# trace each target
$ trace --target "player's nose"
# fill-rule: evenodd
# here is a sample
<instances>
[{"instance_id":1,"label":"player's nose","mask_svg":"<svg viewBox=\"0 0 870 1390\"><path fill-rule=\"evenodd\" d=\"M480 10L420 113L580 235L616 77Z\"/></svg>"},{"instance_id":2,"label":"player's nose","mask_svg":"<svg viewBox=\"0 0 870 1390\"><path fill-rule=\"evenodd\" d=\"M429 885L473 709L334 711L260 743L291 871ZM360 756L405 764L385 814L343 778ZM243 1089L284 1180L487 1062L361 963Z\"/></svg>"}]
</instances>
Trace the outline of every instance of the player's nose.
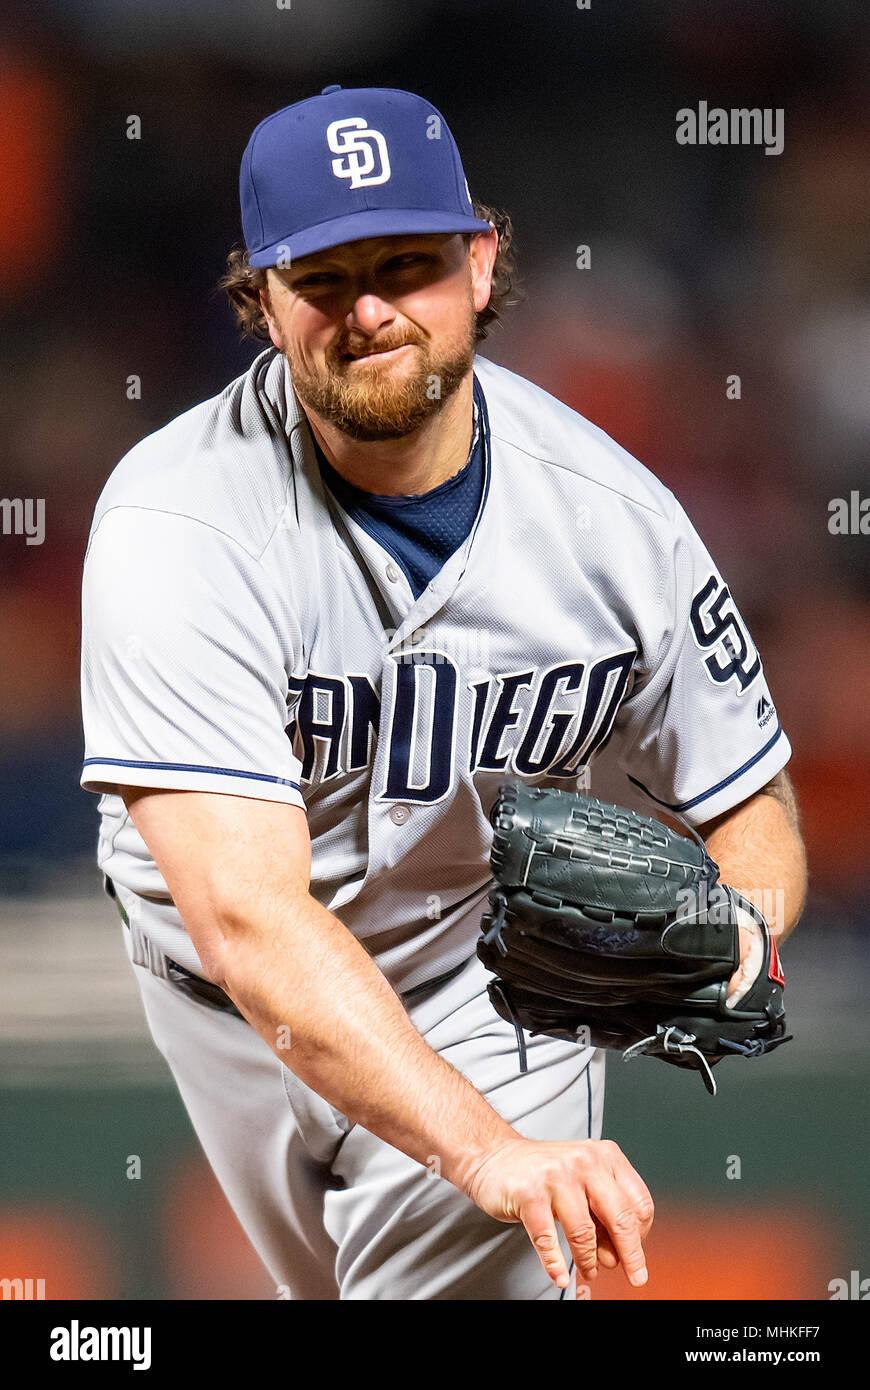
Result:
<instances>
[{"instance_id":1,"label":"player's nose","mask_svg":"<svg viewBox=\"0 0 870 1390\"><path fill-rule=\"evenodd\" d=\"M397 311L387 302L372 292L366 292L358 295L349 309L346 319L347 328L356 330L370 337L394 322Z\"/></svg>"}]
</instances>

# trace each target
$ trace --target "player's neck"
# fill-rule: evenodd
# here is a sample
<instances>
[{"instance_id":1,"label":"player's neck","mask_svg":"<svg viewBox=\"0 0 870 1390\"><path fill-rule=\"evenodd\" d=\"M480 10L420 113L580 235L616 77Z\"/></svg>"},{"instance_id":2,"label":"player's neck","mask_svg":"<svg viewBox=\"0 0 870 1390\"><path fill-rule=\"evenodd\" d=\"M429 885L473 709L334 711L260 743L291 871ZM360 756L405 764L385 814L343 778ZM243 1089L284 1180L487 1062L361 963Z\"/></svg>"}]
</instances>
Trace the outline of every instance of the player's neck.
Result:
<instances>
[{"instance_id":1,"label":"player's neck","mask_svg":"<svg viewBox=\"0 0 870 1390\"><path fill-rule=\"evenodd\" d=\"M318 443L331 464L347 481L368 492L383 495L409 495L427 492L454 476L466 464L471 444L473 425L473 375L470 371L466 378L442 408L419 430L403 438L378 441L356 441L305 406L305 413Z\"/></svg>"}]
</instances>

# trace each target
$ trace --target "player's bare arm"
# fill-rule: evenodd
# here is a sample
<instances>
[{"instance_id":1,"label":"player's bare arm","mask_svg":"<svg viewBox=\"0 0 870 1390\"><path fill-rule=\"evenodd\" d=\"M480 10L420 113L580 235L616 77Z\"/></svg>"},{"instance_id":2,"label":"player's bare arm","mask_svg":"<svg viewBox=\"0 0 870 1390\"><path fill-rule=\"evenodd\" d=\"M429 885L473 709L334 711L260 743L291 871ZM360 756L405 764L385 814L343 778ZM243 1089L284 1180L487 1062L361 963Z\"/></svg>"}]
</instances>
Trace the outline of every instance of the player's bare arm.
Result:
<instances>
[{"instance_id":1,"label":"player's bare arm","mask_svg":"<svg viewBox=\"0 0 870 1390\"><path fill-rule=\"evenodd\" d=\"M611 1268L620 1262L633 1285L647 1282L643 1245L655 1211L649 1190L615 1143L609 1141L535 1142L522 1138L457 1070L427 1045L410 1021L399 999L359 942L308 893L310 850L305 814L296 807L240 797L124 788L124 798L133 819L165 877L210 979L221 986L285 1065L352 1120L423 1164L437 1153L443 1175L497 1220L523 1223L547 1273L559 1288L568 1284L569 1274L556 1235L556 1222L562 1226L583 1279L595 1278L598 1262ZM289 1028L291 1047L278 1050Z\"/></svg>"},{"instance_id":2,"label":"player's bare arm","mask_svg":"<svg viewBox=\"0 0 870 1390\"><path fill-rule=\"evenodd\" d=\"M783 769L774 779L757 793L701 830L710 853L719 865L722 879L749 896L768 890L772 901L784 903L782 920L770 924L780 942L791 932L801 917L807 890L807 862L799 825L797 802L792 781Z\"/></svg>"},{"instance_id":3,"label":"player's bare arm","mask_svg":"<svg viewBox=\"0 0 870 1390\"><path fill-rule=\"evenodd\" d=\"M730 885L759 905L774 904L774 912L767 909L771 931L780 945L798 923L805 903L808 881L806 855L800 831L797 801L793 784L784 768L757 793L700 829L708 850L720 869L720 881ZM756 937L750 927L740 926L741 969L732 977L731 990L738 989L751 959Z\"/></svg>"}]
</instances>

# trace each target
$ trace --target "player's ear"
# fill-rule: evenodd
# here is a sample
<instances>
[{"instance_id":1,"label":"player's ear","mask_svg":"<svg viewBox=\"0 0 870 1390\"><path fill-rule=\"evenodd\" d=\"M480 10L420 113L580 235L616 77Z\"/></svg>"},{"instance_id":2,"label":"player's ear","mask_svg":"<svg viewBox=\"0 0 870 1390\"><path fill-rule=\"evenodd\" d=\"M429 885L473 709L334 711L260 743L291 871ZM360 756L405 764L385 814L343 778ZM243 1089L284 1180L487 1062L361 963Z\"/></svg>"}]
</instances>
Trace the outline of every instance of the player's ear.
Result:
<instances>
[{"instance_id":1,"label":"player's ear","mask_svg":"<svg viewBox=\"0 0 870 1390\"><path fill-rule=\"evenodd\" d=\"M474 308L478 313L487 307L491 295L492 279L498 247L498 233L494 225L490 222L490 231L472 236L469 251L469 258L472 276L472 288Z\"/></svg>"}]
</instances>

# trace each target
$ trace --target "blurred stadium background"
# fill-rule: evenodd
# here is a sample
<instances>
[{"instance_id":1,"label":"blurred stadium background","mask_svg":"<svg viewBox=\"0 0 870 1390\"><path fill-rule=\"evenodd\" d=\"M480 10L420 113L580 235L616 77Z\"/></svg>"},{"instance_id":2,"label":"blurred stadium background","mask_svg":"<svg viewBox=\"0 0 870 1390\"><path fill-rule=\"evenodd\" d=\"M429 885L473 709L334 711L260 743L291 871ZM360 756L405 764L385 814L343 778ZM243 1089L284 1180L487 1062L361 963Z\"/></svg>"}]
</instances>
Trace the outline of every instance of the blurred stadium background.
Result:
<instances>
[{"instance_id":1,"label":"blurred stadium background","mask_svg":"<svg viewBox=\"0 0 870 1390\"><path fill-rule=\"evenodd\" d=\"M870 1273L867 1102L870 868L870 538L828 532L829 500L870 492L870 101L867 84L870 29L863 5L802 0L595 0L586 12L570 0L294 0L283 9L273 0L34 1L0 24L0 116L4 194L0 208L0 403L3 497L45 498L45 543L0 535L0 1277L45 1277L47 1298L273 1299L276 1295L205 1166L165 1065L148 1038L115 918L95 873L96 801L78 790L81 737L78 703L79 575L92 508L105 477L128 446L243 371L256 349L242 344L214 284L239 233L237 164L251 128L267 113L330 84L407 86L440 106L460 144L473 193L513 214L526 296L483 351L546 387L614 435L677 492L724 571L758 642L791 743L813 881L809 908L785 954L794 1042L760 1064L722 1068L719 1098L673 1069L610 1059L606 1121L659 1200L648 1298L827 1298L830 1279ZM785 153L768 158L759 147L680 148L673 137L677 109L709 105L784 108ZM595 1297L639 1297L608 1276ZM725 399L728 374L741 375L742 399ZM591 246L591 270L576 269L576 248ZM141 117L141 139L127 139L128 116ZM129 376L141 377L141 400L127 399ZM725 1176L733 1155L741 1159L740 1179Z\"/></svg>"}]
</instances>

